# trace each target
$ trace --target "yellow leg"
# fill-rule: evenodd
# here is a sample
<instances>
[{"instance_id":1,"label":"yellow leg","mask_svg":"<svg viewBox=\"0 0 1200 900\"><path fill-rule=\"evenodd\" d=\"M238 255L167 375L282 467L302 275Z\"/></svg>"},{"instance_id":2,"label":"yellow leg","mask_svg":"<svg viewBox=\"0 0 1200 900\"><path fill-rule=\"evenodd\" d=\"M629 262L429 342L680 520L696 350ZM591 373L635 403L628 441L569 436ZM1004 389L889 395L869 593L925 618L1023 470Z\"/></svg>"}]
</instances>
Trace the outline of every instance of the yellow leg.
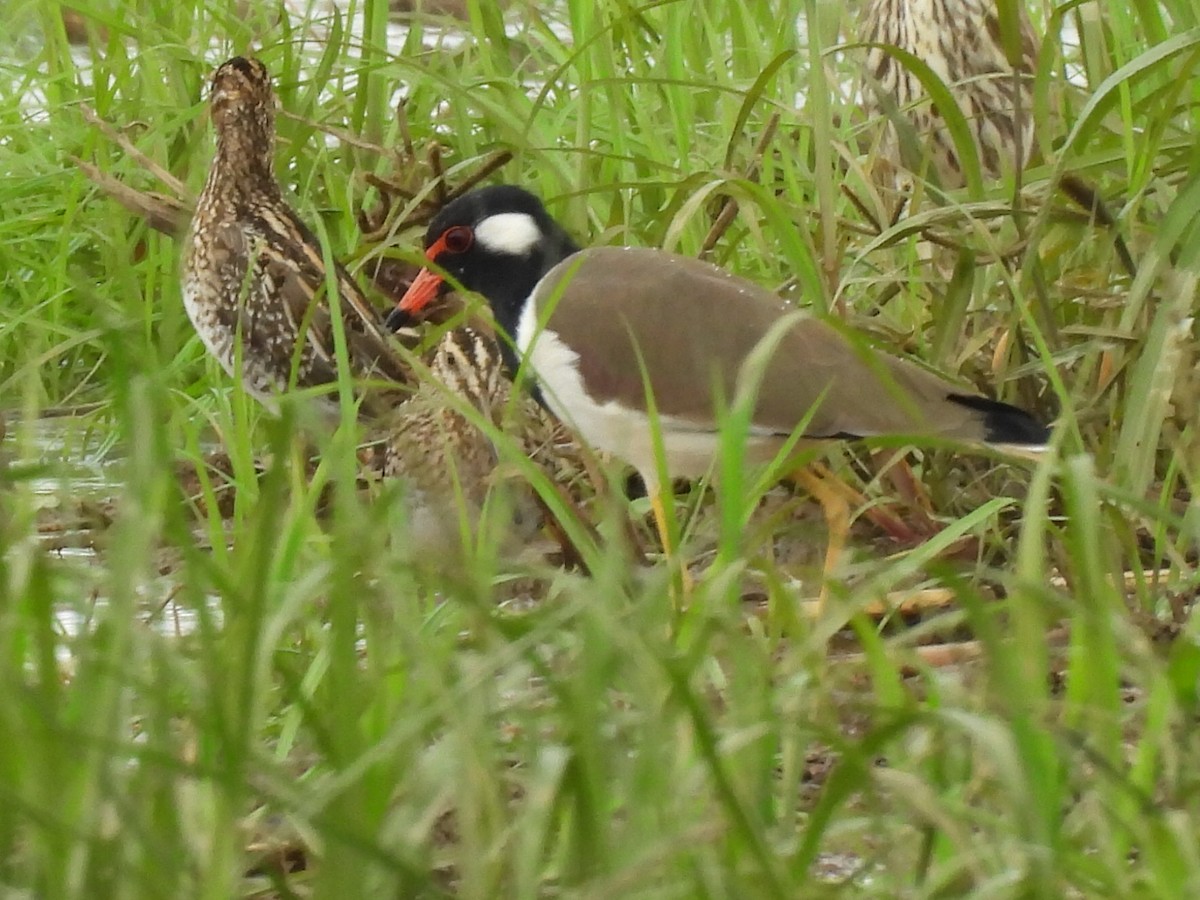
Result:
<instances>
[{"instance_id":1,"label":"yellow leg","mask_svg":"<svg viewBox=\"0 0 1200 900\"><path fill-rule=\"evenodd\" d=\"M836 570L838 559L843 551L849 532L849 504L866 502L864 497L852 487L836 477L823 465L816 463L792 473L791 479L811 494L822 506L829 528L829 540L823 568L823 584L817 601L816 612L818 616L823 612L829 584ZM941 594L937 592L920 592L904 602L908 612L913 612L927 607L935 608L939 605ZM902 539L904 525L886 512L882 518L867 517L898 539Z\"/></svg>"},{"instance_id":2,"label":"yellow leg","mask_svg":"<svg viewBox=\"0 0 1200 900\"><path fill-rule=\"evenodd\" d=\"M832 474L824 464L818 462L810 464L807 468L810 474L823 481L826 487L839 493L845 501L863 509L863 516L889 535L898 542L915 545L920 539L920 535L885 507L869 505L866 497L841 479Z\"/></svg>"},{"instance_id":3,"label":"yellow leg","mask_svg":"<svg viewBox=\"0 0 1200 900\"><path fill-rule=\"evenodd\" d=\"M656 526L662 544L665 560L672 568L677 562L679 566L682 590L682 594L676 597L676 606L678 610L686 606L694 584L684 559L679 555L672 539L668 523L664 498L666 494L664 489L647 485Z\"/></svg>"},{"instance_id":4,"label":"yellow leg","mask_svg":"<svg viewBox=\"0 0 1200 900\"><path fill-rule=\"evenodd\" d=\"M829 533L822 573L822 582L818 600L817 612L818 616L823 612L828 594L828 587L835 573L849 533L850 509L846 493L858 494L838 479L825 479L806 468L801 468L792 474L792 479L810 493L821 505L828 525Z\"/></svg>"}]
</instances>

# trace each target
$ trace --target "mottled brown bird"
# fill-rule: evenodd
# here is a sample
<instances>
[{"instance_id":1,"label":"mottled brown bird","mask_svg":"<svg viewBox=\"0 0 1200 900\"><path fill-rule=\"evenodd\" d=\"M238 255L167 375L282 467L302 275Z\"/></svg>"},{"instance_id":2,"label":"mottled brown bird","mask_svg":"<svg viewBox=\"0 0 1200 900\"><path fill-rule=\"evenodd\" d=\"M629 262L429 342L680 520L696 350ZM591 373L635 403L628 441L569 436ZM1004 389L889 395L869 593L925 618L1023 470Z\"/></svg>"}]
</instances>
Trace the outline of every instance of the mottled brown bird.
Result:
<instances>
[{"instance_id":1,"label":"mottled brown bird","mask_svg":"<svg viewBox=\"0 0 1200 900\"><path fill-rule=\"evenodd\" d=\"M367 466L386 479L401 479L406 487L407 552L434 560L456 559L463 537L479 519L487 496L499 483L500 457L491 435L480 424L481 420L514 437L524 454L540 466L554 484L566 488L579 479L582 471L581 448L567 435L565 428L529 396L514 398L495 339L468 325L448 332L435 347L426 377L422 377L412 393L381 425L380 437L371 445ZM542 511L530 486L519 478L508 479L511 522L507 543L512 550L531 537L542 520Z\"/></svg>"},{"instance_id":2,"label":"mottled brown bird","mask_svg":"<svg viewBox=\"0 0 1200 900\"><path fill-rule=\"evenodd\" d=\"M992 177L1020 170L1028 163L1033 148L1032 89L1039 41L1024 8L1019 8L1020 63L1014 68L1005 53L995 0L870 0L860 18L858 34L860 41L895 46L919 58L944 82L970 126L983 174ZM907 66L877 45L867 51L866 73L869 84L864 96L870 114L889 117L896 115L910 123L929 166L943 189L960 188L965 182L962 163L941 111L929 100L924 86ZM880 156L890 164L917 173L925 172L925 159L910 159L895 121L888 122Z\"/></svg>"},{"instance_id":3,"label":"mottled brown bird","mask_svg":"<svg viewBox=\"0 0 1200 900\"><path fill-rule=\"evenodd\" d=\"M462 524L477 521L498 464L498 453L490 436L479 426L479 418L498 427L510 397L509 386L484 336L469 327L449 331L436 347L429 364L428 376L421 379L412 396L381 424L385 433L373 449L370 466L385 478L404 481L408 551L416 555L451 556L461 546ZM516 519L524 519L526 511L518 509ZM477 419L467 410L467 406L479 414Z\"/></svg>"},{"instance_id":4,"label":"mottled brown bird","mask_svg":"<svg viewBox=\"0 0 1200 900\"><path fill-rule=\"evenodd\" d=\"M268 70L259 60L236 57L219 66L212 80L210 103L217 148L185 242L183 265L183 300L189 316L210 353L258 399L271 405L273 396L291 386L304 388L330 384L337 376L333 322L326 293L329 276L320 242L285 200L274 174L274 95ZM405 382L408 369L382 328L380 316L345 269L335 262L332 276L354 376ZM332 395L325 404L336 409Z\"/></svg>"}]
</instances>

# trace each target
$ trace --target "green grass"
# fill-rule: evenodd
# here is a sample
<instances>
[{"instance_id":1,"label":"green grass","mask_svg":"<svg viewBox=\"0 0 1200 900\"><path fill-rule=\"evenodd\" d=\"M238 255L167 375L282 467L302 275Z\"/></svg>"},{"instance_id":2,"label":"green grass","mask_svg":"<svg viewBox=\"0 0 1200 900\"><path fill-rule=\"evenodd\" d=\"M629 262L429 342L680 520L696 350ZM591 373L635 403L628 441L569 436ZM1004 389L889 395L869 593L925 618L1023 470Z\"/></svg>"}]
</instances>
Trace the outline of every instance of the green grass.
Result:
<instances>
[{"instance_id":1,"label":"green grass","mask_svg":"<svg viewBox=\"0 0 1200 900\"><path fill-rule=\"evenodd\" d=\"M17 897L820 897L1195 897L1200 890L1197 717L1200 653L1186 610L1197 587L1196 277L1198 8L1182 0L1042 8L1037 20L1076 22L1083 49L1051 41L1038 70L1042 160L1022 177L1034 194L1068 171L1097 183L1141 265L1136 280L1122 274L1108 235L1057 196L994 234L976 217L1011 205L1011 187L985 184L982 198L922 210L877 234L841 186L883 211L857 146L871 133L847 86L861 51L838 51L855 7L826 2L578 2L471 11L466 44L421 51L419 37L445 22L415 23L405 48L385 47L385 2L358 3L366 34L355 37L343 18L279 22L271 5L145 0L82 3L105 28L86 49L69 49L56 2L11 2L0 52L0 399L7 430L0 465L0 892ZM139 190L166 190L81 116L84 102L196 192L210 155L201 89L217 61L251 47L275 73L282 106L278 170L294 202L356 269L381 254L413 259L417 233L362 246L353 213L376 199L362 174L395 175L396 157L322 139L318 127L351 132L390 150L403 142L391 94L403 84L409 133L420 153L435 140L460 175L497 148L516 153L502 177L531 186L581 238L699 251L721 197L738 199L741 211L711 257L821 309L841 301L852 324L1059 421L1055 455L1036 467L933 449L914 459L947 530L979 539L973 562L938 562L934 544L892 554L862 543L828 614L814 624L795 614L797 589L763 549L771 539L820 549L822 534L789 507L766 523L752 515L762 487L691 496L678 510L685 537L714 551L687 612L675 613L665 567L635 568L615 535L626 509L602 512L592 577L534 566L540 603L524 610L496 604L513 568L483 545L453 578L403 562L393 492L374 503L355 491L354 433L319 434L317 472L300 465L302 403L268 417L206 358L180 304L177 246L102 194L70 161L76 155ZM96 544L94 559L53 549L42 529L75 517L80 461L99 462L111 481L111 520L76 537ZM952 586L958 603L934 624L884 628L857 614L889 589ZM971 666L931 667L913 649L932 633L972 636L980 653ZM913 222L926 223L965 248L950 280L920 258ZM186 501L175 471L181 463L198 470L209 499L230 479L237 496L228 519ZM849 618L859 658L830 662L825 638ZM37 422L51 408L78 408L48 450ZM207 471L202 461L216 442L230 455L231 476ZM780 129L750 178L754 146L776 113ZM1123 574L1161 566L1174 574L1123 585ZM752 587L767 598L758 616L740 598ZM286 852L300 853L305 870L282 875ZM807 15L811 44L797 44L796 16ZM987 261L1023 237L1007 266Z\"/></svg>"}]
</instances>

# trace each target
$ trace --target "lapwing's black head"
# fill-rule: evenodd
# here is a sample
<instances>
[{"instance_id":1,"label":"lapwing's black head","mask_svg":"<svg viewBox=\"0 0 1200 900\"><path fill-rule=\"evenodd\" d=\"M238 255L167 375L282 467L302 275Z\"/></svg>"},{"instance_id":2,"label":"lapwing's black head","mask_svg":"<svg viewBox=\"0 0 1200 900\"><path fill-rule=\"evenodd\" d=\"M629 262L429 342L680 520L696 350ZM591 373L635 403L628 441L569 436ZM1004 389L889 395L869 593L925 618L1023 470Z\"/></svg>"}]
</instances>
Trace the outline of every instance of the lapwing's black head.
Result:
<instances>
[{"instance_id":1,"label":"lapwing's black head","mask_svg":"<svg viewBox=\"0 0 1200 900\"><path fill-rule=\"evenodd\" d=\"M512 336L521 312L538 281L557 263L581 249L552 217L537 197L520 187L501 185L477 189L447 204L432 221L425 236L426 256L434 266L421 272L387 321L393 328L456 285L483 295L492 307L498 324Z\"/></svg>"}]
</instances>

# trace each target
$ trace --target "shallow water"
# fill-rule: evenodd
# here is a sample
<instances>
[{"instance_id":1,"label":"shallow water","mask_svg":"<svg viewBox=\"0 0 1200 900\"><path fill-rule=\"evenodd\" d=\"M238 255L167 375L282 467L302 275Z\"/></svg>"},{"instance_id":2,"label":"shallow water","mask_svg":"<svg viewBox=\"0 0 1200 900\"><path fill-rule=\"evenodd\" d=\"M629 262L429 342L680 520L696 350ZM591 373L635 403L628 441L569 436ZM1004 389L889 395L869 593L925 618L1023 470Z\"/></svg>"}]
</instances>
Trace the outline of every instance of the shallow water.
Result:
<instances>
[{"instance_id":1,"label":"shallow water","mask_svg":"<svg viewBox=\"0 0 1200 900\"><path fill-rule=\"evenodd\" d=\"M32 513L34 522L29 523L30 540L57 562L54 572L57 596L75 594L77 600L55 603L51 613L59 640L54 651L66 677L73 668L72 640L95 629L110 613L112 605L104 593L106 576L97 547L110 520L114 502L123 489L118 477L120 460L108 430L85 418L57 415L25 422L8 421L0 448L0 460L9 467L7 475L29 503L18 504L25 514ZM180 588L166 562L157 575L142 582L136 590L137 616L141 624L161 635L179 637L194 633L199 625L199 612L172 599ZM18 527L14 545L4 549L11 560L16 561L28 547ZM207 611L218 626L223 619L217 598L209 597Z\"/></svg>"}]
</instances>

